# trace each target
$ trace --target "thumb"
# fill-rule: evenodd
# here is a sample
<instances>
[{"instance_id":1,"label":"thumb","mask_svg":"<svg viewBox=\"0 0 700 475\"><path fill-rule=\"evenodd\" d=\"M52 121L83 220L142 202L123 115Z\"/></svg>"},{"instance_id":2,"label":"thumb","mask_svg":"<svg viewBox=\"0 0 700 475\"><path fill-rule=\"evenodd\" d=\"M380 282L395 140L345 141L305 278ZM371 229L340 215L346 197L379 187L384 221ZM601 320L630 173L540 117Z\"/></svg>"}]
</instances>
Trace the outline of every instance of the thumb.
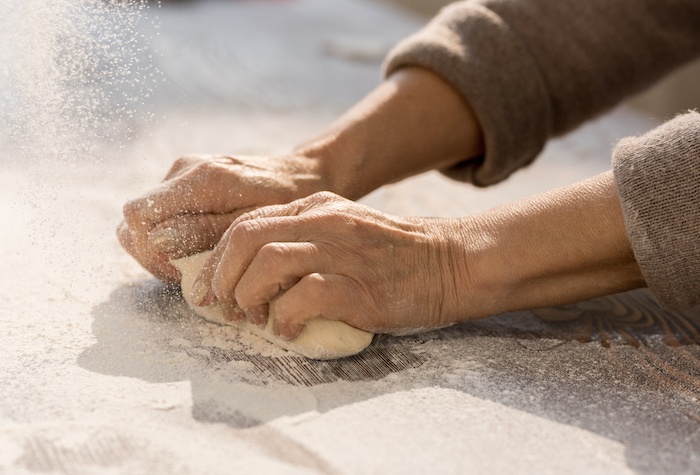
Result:
<instances>
[{"instance_id":1,"label":"thumb","mask_svg":"<svg viewBox=\"0 0 700 475\"><path fill-rule=\"evenodd\" d=\"M273 333L286 341L297 337L307 322L319 316L323 317L329 320L341 320L351 325L363 314L363 296L356 282L349 278L341 275L312 273L302 278L297 284L277 298L276 302L270 306L270 316L273 320Z\"/></svg>"},{"instance_id":2,"label":"thumb","mask_svg":"<svg viewBox=\"0 0 700 475\"><path fill-rule=\"evenodd\" d=\"M213 249L218 243L229 226L240 216L253 208L243 208L232 213L220 214L203 214L183 215L168 219L158 224L149 234L149 238L151 245L155 251L167 255L168 259L173 259L186 256Z\"/></svg>"}]
</instances>

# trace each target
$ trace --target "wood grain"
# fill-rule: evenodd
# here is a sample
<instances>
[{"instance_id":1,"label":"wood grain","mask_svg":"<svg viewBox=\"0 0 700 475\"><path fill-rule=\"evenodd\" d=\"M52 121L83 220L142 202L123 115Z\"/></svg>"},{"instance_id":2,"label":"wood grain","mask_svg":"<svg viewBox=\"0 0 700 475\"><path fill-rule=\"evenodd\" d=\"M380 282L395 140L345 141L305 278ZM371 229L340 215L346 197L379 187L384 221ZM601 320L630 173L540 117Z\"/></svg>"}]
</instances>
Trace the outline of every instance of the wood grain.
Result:
<instances>
[{"instance_id":1,"label":"wood grain","mask_svg":"<svg viewBox=\"0 0 700 475\"><path fill-rule=\"evenodd\" d=\"M191 358L199 360L208 365L212 365L234 361L252 362L251 368L248 372L252 383L261 384L271 380L284 382L289 384L308 387L342 380L347 381L361 381L378 380L392 373L396 373L411 368L417 368L427 360L426 356L414 352L400 339L375 337L375 341L362 353L337 360L323 361L312 360L301 356L270 357L233 350L218 348L208 348L207 354L200 353L196 347L190 348L185 347L169 348L166 342L163 349L186 352Z\"/></svg>"}]
</instances>

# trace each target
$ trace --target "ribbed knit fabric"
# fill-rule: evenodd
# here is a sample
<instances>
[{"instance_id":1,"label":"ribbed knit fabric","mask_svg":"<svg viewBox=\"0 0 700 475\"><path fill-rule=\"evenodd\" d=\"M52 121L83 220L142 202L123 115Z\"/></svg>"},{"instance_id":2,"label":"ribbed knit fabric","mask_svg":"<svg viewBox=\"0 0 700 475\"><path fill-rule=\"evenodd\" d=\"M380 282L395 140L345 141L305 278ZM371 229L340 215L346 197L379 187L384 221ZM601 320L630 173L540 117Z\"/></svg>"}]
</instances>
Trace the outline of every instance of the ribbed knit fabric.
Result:
<instances>
[{"instance_id":1,"label":"ribbed knit fabric","mask_svg":"<svg viewBox=\"0 0 700 475\"><path fill-rule=\"evenodd\" d=\"M467 100L475 111L485 135L486 153L481 159L464 162L444 172L452 177L483 187L503 180L520 167L529 164L540 151L549 137L566 132L615 105L628 96L644 89L674 68L700 55L700 0L473 0L456 3L447 7L425 28L397 45L385 62L386 75L405 66L419 66L432 70L453 85Z\"/></svg>"},{"instance_id":2,"label":"ribbed knit fabric","mask_svg":"<svg viewBox=\"0 0 700 475\"><path fill-rule=\"evenodd\" d=\"M398 44L385 61L385 75L405 66L418 66L432 70L453 85L474 109L485 136L485 155L443 171L450 177L484 187L502 180L534 159L549 138L566 132L648 86L678 66L700 55L700 0L470 0L449 5L424 29ZM700 304L700 115L688 112L642 137L623 140L615 150L614 172L631 244L645 279L661 304L675 310Z\"/></svg>"},{"instance_id":3,"label":"ribbed knit fabric","mask_svg":"<svg viewBox=\"0 0 700 475\"><path fill-rule=\"evenodd\" d=\"M700 114L693 112L677 117L654 130L640 137L623 139L613 153L613 169L623 211L627 230L636 258L649 287L663 306L673 309L682 309L700 304Z\"/></svg>"}]
</instances>

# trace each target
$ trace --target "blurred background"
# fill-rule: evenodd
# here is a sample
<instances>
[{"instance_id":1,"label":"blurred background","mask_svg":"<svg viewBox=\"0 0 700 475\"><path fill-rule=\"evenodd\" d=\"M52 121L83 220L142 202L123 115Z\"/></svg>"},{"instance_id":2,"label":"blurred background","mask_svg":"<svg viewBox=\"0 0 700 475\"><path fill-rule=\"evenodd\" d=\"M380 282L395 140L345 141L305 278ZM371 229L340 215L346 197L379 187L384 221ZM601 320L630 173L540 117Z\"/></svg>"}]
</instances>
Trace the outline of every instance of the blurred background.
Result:
<instances>
[{"instance_id":1,"label":"blurred background","mask_svg":"<svg viewBox=\"0 0 700 475\"><path fill-rule=\"evenodd\" d=\"M71 160L80 156L101 157L107 154L94 146L135 143L146 135L167 137L168 150L158 150L159 155L208 150L226 153L277 153L308 137L362 97L381 80L381 62L394 44L417 30L449 2L445 0L291 0L260 1L90 0L5 0L0 3L0 146L4 163L15 159L52 155ZM700 104L700 61L674 72L650 90L628 101L643 117L660 121ZM274 141L265 132L274 117L282 120ZM254 114L264 110L264 118L256 122ZM231 130L246 130L231 137Z\"/></svg>"}]
</instances>

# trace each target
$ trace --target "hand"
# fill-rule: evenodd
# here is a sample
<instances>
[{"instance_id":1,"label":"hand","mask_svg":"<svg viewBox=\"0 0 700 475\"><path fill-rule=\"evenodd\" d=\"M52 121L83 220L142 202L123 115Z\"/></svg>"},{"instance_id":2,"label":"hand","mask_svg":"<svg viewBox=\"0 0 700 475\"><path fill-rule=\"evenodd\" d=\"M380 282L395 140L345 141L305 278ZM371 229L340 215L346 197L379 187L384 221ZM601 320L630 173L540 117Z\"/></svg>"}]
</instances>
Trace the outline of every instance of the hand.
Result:
<instances>
[{"instance_id":1,"label":"hand","mask_svg":"<svg viewBox=\"0 0 700 475\"><path fill-rule=\"evenodd\" d=\"M258 207L272 204L285 203L310 194L324 188L317 160L300 155L279 157L188 156L177 160L161 184L141 197L127 202L124 208L124 220L118 228L118 238L123 247L150 272L161 280L172 283L179 283L179 272L169 264L169 260L213 248L231 223L242 214Z\"/></svg>"},{"instance_id":2,"label":"hand","mask_svg":"<svg viewBox=\"0 0 700 475\"><path fill-rule=\"evenodd\" d=\"M170 259L212 248L231 223L242 213L261 206L288 202L326 189L348 198L357 199L387 183L434 168L442 169L466 159L481 156L484 147L481 129L471 108L451 86L435 74L419 68L405 68L395 73L316 138L307 142L292 155L277 157L186 157L177 161L162 184L142 197L126 204L124 208L125 221L119 226L118 235L122 246L148 270L163 281L178 282L179 274L169 263Z\"/></svg>"},{"instance_id":3,"label":"hand","mask_svg":"<svg viewBox=\"0 0 700 475\"><path fill-rule=\"evenodd\" d=\"M459 228L452 228L453 220L442 220L393 217L329 193L318 193L288 204L257 209L237 219L228 230L200 272L193 290L193 300L203 306L217 299L226 317L231 320L248 319L251 323L262 325L268 320L268 303L282 291L286 291L276 302L275 334L288 339L295 337L307 321L320 315L331 320L341 320L355 327L374 332L408 333L447 325L462 317L460 309L464 304L459 296L468 289L466 266L461 257Z\"/></svg>"},{"instance_id":4,"label":"hand","mask_svg":"<svg viewBox=\"0 0 700 475\"><path fill-rule=\"evenodd\" d=\"M319 315L373 332L406 333L517 310L562 305L646 285L629 243L611 171L584 181L461 219L396 218L348 201L330 193L321 193L284 205L261 208L240 217L230 227L202 269L193 290L193 300L205 305L217 299L228 319L246 318L256 324L266 323L268 303L281 291L286 291L276 302L276 332L286 339L296 336L305 322Z\"/></svg>"}]
</instances>

